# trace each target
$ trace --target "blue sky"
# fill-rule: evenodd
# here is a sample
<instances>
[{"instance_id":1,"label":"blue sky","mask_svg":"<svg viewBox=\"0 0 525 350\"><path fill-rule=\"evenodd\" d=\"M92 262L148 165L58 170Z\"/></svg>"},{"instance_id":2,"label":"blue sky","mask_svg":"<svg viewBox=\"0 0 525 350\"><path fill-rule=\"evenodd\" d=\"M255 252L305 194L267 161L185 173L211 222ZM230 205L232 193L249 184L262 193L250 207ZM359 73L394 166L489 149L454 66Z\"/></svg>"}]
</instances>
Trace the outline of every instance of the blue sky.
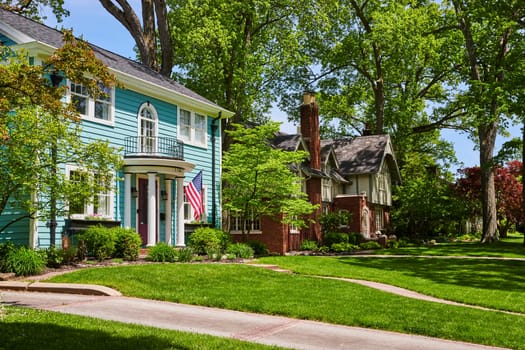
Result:
<instances>
[{"instance_id":1,"label":"blue sky","mask_svg":"<svg viewBox=\"0 0 525 350\"><path fill-rule=\"evenodd\" d=\"M58 24L58 28L62 27L72 29L76 36L81 36L86 40L94 44L129 58L135 58L133 50L134 42L131 36L120 23L109 14L97 0L65 0L65 6L71 13L70 17L66 18L61 24ZM468 138L467 134L463 133L459 133L451 130L444 130L442 133L443 138L453 143L458 160L466 166L474 166L479 164L479 152L474 149L475 145ZM272 119L282 122L281 130L290 133L296 133L297 126L287 122L286 115L277 109L272 110ZM521 137L520 126L511 127L511 137ZM53 27L57 24L51 13L45 24ZM131 5L139 9L141 0L128 0ZM506 140L502 137L498 135L497 144L497 148Z\"/></svg>"}]
</instances>

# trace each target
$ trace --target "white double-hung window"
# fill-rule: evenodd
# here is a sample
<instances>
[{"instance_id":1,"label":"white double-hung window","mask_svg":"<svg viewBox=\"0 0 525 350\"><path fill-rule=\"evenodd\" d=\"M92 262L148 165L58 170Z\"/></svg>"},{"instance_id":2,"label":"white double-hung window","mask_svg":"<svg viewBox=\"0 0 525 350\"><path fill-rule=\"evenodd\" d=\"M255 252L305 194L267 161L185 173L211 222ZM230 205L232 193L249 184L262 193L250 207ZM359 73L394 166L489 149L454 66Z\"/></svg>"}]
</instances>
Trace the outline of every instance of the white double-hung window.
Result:
<instances>
[{"instance_id":1,"label":"white double-hung window","mask_svg":"<svg viewBox=\"0 0 525 350\"><path fill-rule=\"evenodd\" d=\"M89 94L87 89L84 85L75 83L70 81L69 84L69 99L83 119L109 124L113 124L114 104L114 89L108 88L99 83L99 87L103 93L95 98Z\"/></svg>"},{"instance_id":2,"label":"white double-hung window","mask_svg":"<svg viewBox=\"0 0 525 350\"><path fill-rule=\"evenodd\" d=\"M179 111L178 126L179 138L186 143L189 144L202 147L206 147L207 143L207 117L204 115L180 108Z\"/></svg>"},{"instance_id":3,"label":"white double-hung window","mask_svg":"<svg viewBox=\"0 0 525 350\"><path fill-rule=\"evenodd\" d=\"M69 213L72 218L76 218L97 217L109 219L113 218L114 211L113 206L114 191L109 191L107 192L102 192L94 194L93 197L86 201L71 201L69 204ZM88 176L93 176L95 181L103 181L97 174L91 174L75 166L68 165L66 168L66 175L71 182L82 182L87 180Z\"/></svg>"}]
</instances>

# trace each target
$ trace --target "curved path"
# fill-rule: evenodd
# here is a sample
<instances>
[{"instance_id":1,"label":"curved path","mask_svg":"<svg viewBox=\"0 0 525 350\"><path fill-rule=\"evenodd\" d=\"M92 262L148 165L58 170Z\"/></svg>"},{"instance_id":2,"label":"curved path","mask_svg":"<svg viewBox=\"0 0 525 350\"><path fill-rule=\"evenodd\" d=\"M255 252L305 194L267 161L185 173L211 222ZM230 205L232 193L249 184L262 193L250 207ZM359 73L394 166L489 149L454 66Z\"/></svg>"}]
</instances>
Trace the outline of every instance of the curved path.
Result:
<instances>
[{"instance_id":1,"label":"curved path","mask_svg":"<svg viewBox=\"0 0 525 350\"><path fill-rule=\"evenodd\" d=\"M319 276L313 275L303 275L311 277L344 281L361 285L405 297L421 300L445 304L472 308L481 310L498 312L520 316L525 316L525 314L523 313L501 310L474 305L462 303L434 297L403 288L388 284L383 283L357 279L338 277ZM484 259L507 260L512 260L525 261L525 258L484 257L466 256L424 256L402 255L353 255L350 257L377 258L402 257L411 257L434 258L440 259L444 258L455 259ZM292 270L283 269L276 265L264 264L253 264L253 266L258 266L279 272L294 273Z\"/></svg>"}]
</instances>

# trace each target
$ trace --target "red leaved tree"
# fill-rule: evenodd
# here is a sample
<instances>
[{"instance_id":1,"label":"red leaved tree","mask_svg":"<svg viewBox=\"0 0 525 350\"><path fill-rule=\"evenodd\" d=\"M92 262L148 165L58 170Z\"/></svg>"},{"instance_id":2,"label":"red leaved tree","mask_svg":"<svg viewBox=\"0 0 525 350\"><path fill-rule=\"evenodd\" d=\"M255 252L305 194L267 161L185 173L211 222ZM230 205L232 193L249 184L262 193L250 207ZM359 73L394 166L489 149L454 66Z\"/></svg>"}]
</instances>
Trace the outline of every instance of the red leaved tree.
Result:
<instances>
[{"instance_id":1,"label":"red leaved tree","mask_svg":"<svg viewBox=\"0 0 525 350\"><path fill-rule=\"evenodd\" d=\"M505 167L496 167L494 170L496 194L498 229L500 237L506 237L508 231L512 225L521 225L524 221L522 206L523 201L522 192L523 185L520 180L522 168L522 163L518 161L512 161L507 163ZM471 167L458 170L462 177L456 181L456 190L459 195L465 199L471 208L473 215L481 215L481 171L480 167Z\"/></svg>"}]
</instances>

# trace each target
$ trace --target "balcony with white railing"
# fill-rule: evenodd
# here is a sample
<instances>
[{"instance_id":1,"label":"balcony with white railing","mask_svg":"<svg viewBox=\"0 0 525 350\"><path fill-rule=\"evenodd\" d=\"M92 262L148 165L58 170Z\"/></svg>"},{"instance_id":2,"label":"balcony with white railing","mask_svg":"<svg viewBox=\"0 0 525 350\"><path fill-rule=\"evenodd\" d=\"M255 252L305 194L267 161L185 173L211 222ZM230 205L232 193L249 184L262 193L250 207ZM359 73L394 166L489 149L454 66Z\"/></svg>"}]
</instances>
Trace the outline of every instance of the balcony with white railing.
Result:
<instances>
[{"instance_id":1,"label":"balcony with white railing","mask_svg":"<svg viewBox=\"0 0 525 350\"><path fill-rule=\"evenodd\" d=\"M184 144L182 141L172 137L135 136L137 137L128 137L125 139L124 152L124 158L158 158L176 160L184 160Z\"/></svg>"}]
</instances>

